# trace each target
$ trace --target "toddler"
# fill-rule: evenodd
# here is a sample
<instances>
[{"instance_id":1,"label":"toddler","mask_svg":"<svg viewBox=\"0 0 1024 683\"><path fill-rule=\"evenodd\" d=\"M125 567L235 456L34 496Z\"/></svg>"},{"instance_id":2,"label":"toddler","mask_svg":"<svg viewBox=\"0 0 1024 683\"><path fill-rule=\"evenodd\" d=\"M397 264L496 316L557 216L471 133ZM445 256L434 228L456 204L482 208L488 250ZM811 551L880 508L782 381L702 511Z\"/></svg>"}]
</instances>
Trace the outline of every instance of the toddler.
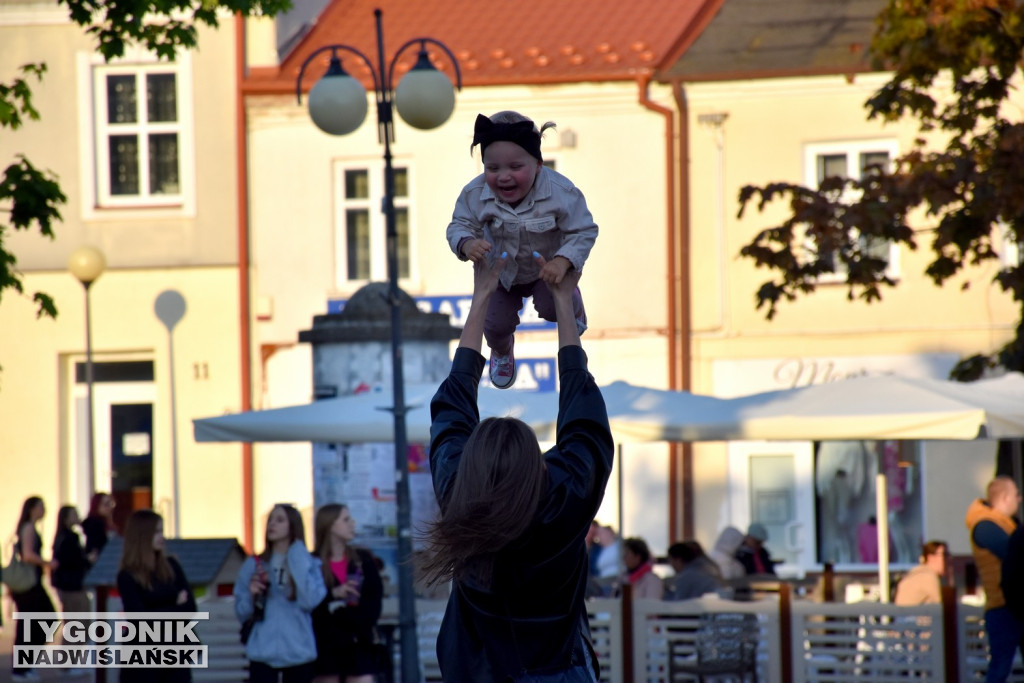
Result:
<instances>
[{"instance_id":1,"label":"toddler","mask_svg":"<svg viewBox=\"0 0 1024 683\"><path fill-rule=\"evenodd\" d=\"M490 301L486 315L484 336L490 349L489 376L494 387L508 388L515 382L514 333L520 321L518 314L524 298L532 295L538 315L554 323L556 310L547 284L559 284L571 267L581 271L599 232L582 194L566 177L544 166L540 148L542 132L555 124L548 121L539 131L533 121L516 112L504 111L489 117L477 115L471 149L480 145L484 171L461 190L446 234L450 247L460 259L493 264L495 259L507 254L507 263L500 276L500 284ZM578 287L572 295L573 311L580 334L587 328L587 317Z\"/></svg>"}]
</instances>

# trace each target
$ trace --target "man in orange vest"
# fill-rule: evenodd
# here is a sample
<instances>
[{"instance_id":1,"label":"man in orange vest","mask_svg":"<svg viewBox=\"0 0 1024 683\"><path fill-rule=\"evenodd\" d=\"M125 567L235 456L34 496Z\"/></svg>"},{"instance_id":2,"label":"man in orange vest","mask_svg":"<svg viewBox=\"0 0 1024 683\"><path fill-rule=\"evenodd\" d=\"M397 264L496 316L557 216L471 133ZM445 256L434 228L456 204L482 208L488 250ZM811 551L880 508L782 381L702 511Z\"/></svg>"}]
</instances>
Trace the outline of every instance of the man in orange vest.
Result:
<instances>
[{"instance_id":1,"label":"man in orange vest","mask_svg":"<svg viewBox=\"0 0 1024 683\"><path fill-rule=\"evenodd\" d=\"M998 476L987 485L986 499L976 499L968 508L965 521L969 532L972 551L985 593L985 629L988 640L990 659L985 683L1004 683L1011 672L1015 651L1019 647L1024 656L1024 624L1007 607L1001 584L1003 560L1006 556L1009 539L1020 523L1015 517L1022 499L1017 485L1011 477Z\"/></svg>"}]
</instances>

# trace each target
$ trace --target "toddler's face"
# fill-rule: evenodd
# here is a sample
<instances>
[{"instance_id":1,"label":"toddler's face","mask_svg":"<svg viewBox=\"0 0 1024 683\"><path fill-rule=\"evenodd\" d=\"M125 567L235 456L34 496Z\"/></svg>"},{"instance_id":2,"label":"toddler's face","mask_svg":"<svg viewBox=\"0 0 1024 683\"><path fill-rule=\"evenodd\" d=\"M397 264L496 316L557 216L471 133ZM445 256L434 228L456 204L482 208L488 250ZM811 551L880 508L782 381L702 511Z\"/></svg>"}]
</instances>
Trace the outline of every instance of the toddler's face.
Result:
<instances>
[{"instance_id":1,"label":"toddler's face","mask_svg":"<svg viewBox=\"0 0 1024 683\"><path fill-rule=\"evenodd\" d=\"M508 141L497 141L488 145L483 155L485 181L495 195L511 206L516 207L531 189L542 164L519 145Z\"/></svg>"}]
</instances>

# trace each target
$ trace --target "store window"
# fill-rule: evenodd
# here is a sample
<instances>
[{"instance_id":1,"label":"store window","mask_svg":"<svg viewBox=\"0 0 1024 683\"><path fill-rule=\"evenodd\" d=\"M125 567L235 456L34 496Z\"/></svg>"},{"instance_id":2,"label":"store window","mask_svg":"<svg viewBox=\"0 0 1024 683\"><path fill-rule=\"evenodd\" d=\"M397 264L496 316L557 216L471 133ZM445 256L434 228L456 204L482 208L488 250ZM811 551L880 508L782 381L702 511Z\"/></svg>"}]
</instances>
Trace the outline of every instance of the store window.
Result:
<instances>
[{"instance_id":1,"label":"store window","mask_svg":"<svg viewBox=\"0 0 1024 683\"><path fill-rule=\"evenodd\" d=\"M832 441L815 443L815 478L818 563L853 564L878 564L877 498L878 473L885 474L885 507L888 526L890 563L911 565L917 562L923 533L921 474L917 441Z\"/></svg>"}]
</instances>

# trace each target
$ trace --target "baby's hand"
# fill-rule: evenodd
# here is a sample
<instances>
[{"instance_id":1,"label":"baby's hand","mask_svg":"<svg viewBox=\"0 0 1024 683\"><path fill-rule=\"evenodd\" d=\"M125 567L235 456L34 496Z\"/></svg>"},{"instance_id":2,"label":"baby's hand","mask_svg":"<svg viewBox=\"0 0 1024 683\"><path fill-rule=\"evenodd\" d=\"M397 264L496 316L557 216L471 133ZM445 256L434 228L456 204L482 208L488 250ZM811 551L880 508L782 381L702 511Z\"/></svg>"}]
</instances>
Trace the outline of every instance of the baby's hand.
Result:
<instances>
[{"instance_id":1,"label":"baby's hand","mask_svg":"<svg viewBox=\"0 0 1024 683\"><path fill-rule=\"evenodd\" d=\"M556 295L564 291L571 295L580 279L580 272L574 269L570 270L571 264L568 260L560 256L556 257L549 262L537 252L533 252L534 258L541 267L541 279L547 283L552 293Z\"/></svg>"},{"instance_id":2,"label":"baby's hand","mask_svg":"<svg viewBox=\"0 0 1024 683\"><path fill-rule=\"evenodd\" d=\"M557 256L550 261L546 261L535 251L534 256L542 266L540 273L540 279L549 285L556 285L561 283L571 265L569 260L561 256Z\"/></svg>"},{"instance_id":3,"label":"baby's hand","mask_svg":"<svg viewBox=\"0 0 1024 683\"><path fill-rule=\"evenodd\" d=\"M470 239L464 243L462 248L463 254L467 259L475 263L481 263L486 255L491 249L491 245L487 240L481 239Z\"/></svg>"}]
</instances>

